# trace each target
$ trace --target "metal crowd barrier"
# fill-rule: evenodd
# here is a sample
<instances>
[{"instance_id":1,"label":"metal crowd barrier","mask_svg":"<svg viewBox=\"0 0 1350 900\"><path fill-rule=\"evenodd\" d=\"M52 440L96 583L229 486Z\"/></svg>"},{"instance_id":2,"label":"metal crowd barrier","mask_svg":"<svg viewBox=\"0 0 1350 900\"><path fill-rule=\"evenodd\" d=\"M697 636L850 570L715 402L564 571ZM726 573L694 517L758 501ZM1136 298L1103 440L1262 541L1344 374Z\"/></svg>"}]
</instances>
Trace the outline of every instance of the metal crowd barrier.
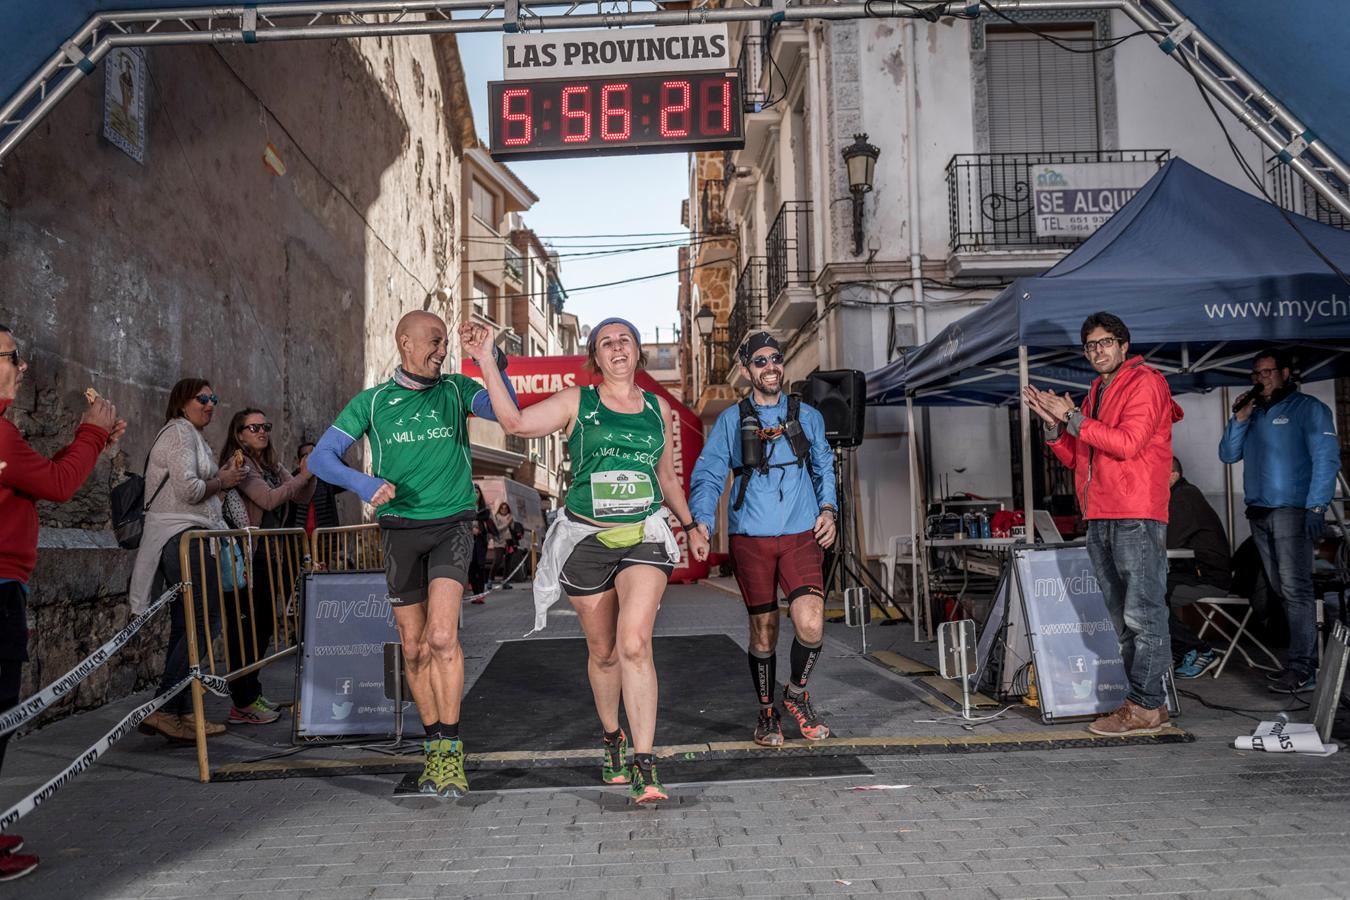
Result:
<instances>
[{"instance_id":1,"label":"metal crowd barrier","mask_svg":"<svg viewBox=\"0 0 1350 900\"><path fill-rule=\"evenodd\" d=\"M310 553L312 568L316 571L366 571L381 570L384 566L382 541L378 524L371 523L359 525L315 529L310 536Z\"/></svg>"},{"instance_id":2,"label":"metal crowd barrier","mask_svg":"<svg viewBox=\"0 0 1350 900\"><path fill-rule=\"evenodd\" d=\"M310 542L302 528L186 532L180 543L180 563L184 582L182 596L190 668L231 681L297 652L298 632L293 597L309 556ZM202 684L196 679L191 686L200 782L210 781ZM258 633L264 616L271 616L272 641ZM199 634L208 636L205 647L199 645ZM253 597L260 592L269 596Z\"/></svg>"}]
</instances>

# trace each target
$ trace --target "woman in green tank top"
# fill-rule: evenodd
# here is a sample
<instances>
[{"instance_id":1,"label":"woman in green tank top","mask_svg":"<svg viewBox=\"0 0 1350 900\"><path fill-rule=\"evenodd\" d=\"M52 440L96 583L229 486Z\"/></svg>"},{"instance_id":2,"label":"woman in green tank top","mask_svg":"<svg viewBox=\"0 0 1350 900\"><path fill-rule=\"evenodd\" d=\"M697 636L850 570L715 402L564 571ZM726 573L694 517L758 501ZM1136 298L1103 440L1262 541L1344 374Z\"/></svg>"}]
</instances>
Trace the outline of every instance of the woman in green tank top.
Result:
<instances>
[{"instance_id":1,"label":"woman in green tank top","mask_svg":"<svg viewBox=\"0 0 1350 900\"><path fill-rule=\"evenodd\" d=\"M538 438L560 430L567 434L574 473L564 512L558 516L545 541L544 558L566 550L558 580L575 607L589 647L588 674L605 739L602 780L607 783L630 783L630 795L639 803L667 798L652 762L658 692L652 649L654 623L668 576L679 556L661 507L667 506L687 535L690 553L705 560L709 544L694 524L668 446L673 414L665 399L640 389L634 380L644 361L637 329L621 319L607 319L595 327L588 340L588 368L602 376L600 385L567 389L523 410L516 409L495 366L484 366L485 383L499 422L509 434ZM631 768L626 758L627 737L619 725L619 705L621 697L631 729L634 757ZM547 563L541 561L539 579L543 579Z\"/></svg>"}]
</instances>

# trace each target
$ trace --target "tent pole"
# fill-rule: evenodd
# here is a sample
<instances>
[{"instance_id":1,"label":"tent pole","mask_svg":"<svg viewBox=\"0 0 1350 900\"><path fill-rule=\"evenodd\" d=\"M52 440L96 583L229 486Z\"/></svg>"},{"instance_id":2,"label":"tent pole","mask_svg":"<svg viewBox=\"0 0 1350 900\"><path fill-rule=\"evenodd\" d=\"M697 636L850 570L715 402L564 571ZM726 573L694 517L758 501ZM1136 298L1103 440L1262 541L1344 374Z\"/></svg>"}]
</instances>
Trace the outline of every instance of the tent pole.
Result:
<instances>
[{"instance_id":1,"label":"tent pole","mask_svg":"<svg viewBox=\"0 0 1350 900\"><path fill-rule=\"evenodd\" d=\"M1019 383L1019 400L1022 404L1021 413L1019 417L1022 466L1022 482L1025 525L1025 539L1028 544L1034 543L1034 533L1033 514L1034 508L1032 463L1031 456L1031 410L1021 398L1029 384L1029 367L1028 350L1026 345L1020 345L1018 349Z\"/></svg>"},{"instance_id":2,"label":"tent pole","mask_svg":"<svg viewBox=\"0 0 1350 900\"><path fill-rule=\"evenodd\" d=\"M909 491L911 496L910 511L911 565L911 615L916 643L920 638L920 604L919 559L920 553L926 553L927 549L920 535L923 520L918 516L918 507L920 495L917 480L917 464L915 450L915 423L912 397L907 394L905 398L907 421L907 441L909 472ZM923 593L927 593L925 583Z\"/></svg>"},{"instance_id":3,"label":"tent pole","mask_svg":"<svg viewBox=\"0 0 1350 900\"><path fill-rule=\"evenodd\" d=\"M1225 463L1224 468L1224 487L1227 534L1231 553L1236 547L1235 530L1235 500L1233 480L1233 465ZM1230 388L1224 385L1221 389L1220 397L1222 405L1220 420L1220 436L1222 437L1226 424L1226 419L1230 406Z\"/></svg>"}]
</instances>

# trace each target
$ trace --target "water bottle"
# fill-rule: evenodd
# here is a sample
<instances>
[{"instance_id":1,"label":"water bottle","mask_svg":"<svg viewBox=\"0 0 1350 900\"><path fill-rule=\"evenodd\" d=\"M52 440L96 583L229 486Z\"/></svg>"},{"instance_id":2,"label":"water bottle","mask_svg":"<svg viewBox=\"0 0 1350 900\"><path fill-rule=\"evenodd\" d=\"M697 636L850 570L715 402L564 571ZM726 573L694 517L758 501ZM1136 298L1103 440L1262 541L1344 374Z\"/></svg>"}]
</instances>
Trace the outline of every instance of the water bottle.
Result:
<instances>
[{"instance_id":1,"label":"water bottle","mask_svg":"<svg viewBox=\"0 0 1350 900\"><path fill-rule=\"evenodd\" d=\"M991 539L991 528L990 517L984 513L980 513L980 526L981 538L986 539Z\"/></svg>"},{"instance_id":2,"label":"water bottle","mask_svg":"<svg viewBox=\"0 0 1350 900\"><path fill-rule=\"evenodd\" d=\"M757 468L764 463L764 448L759 436L759 422L756 416L752 414L742 417L739 430L742 466Z\"/></svg>"}]
</instances>

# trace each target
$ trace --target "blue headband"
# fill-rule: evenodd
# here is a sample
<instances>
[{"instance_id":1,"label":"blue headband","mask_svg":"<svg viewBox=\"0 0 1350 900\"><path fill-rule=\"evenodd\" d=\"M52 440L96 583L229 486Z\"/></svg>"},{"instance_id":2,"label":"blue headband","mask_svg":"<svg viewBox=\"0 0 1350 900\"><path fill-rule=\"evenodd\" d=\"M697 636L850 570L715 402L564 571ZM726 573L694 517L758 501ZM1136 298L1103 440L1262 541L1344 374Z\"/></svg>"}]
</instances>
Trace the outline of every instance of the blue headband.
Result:
<instances>
[{"instance_id":1,"label":"blue headband","mask_svg":"<svg viewBox=\"0 0 1350 900\"><path fill-rule=\"evenodd\" d=\"M587 342L588 351L594 351L598 335L603 328L613 324L621 324L629 329L639 350L641 349L641 338L638 329L630 322L620 317L610 317L603 320L591 329Z\"/></svg>"}]
</instances>

